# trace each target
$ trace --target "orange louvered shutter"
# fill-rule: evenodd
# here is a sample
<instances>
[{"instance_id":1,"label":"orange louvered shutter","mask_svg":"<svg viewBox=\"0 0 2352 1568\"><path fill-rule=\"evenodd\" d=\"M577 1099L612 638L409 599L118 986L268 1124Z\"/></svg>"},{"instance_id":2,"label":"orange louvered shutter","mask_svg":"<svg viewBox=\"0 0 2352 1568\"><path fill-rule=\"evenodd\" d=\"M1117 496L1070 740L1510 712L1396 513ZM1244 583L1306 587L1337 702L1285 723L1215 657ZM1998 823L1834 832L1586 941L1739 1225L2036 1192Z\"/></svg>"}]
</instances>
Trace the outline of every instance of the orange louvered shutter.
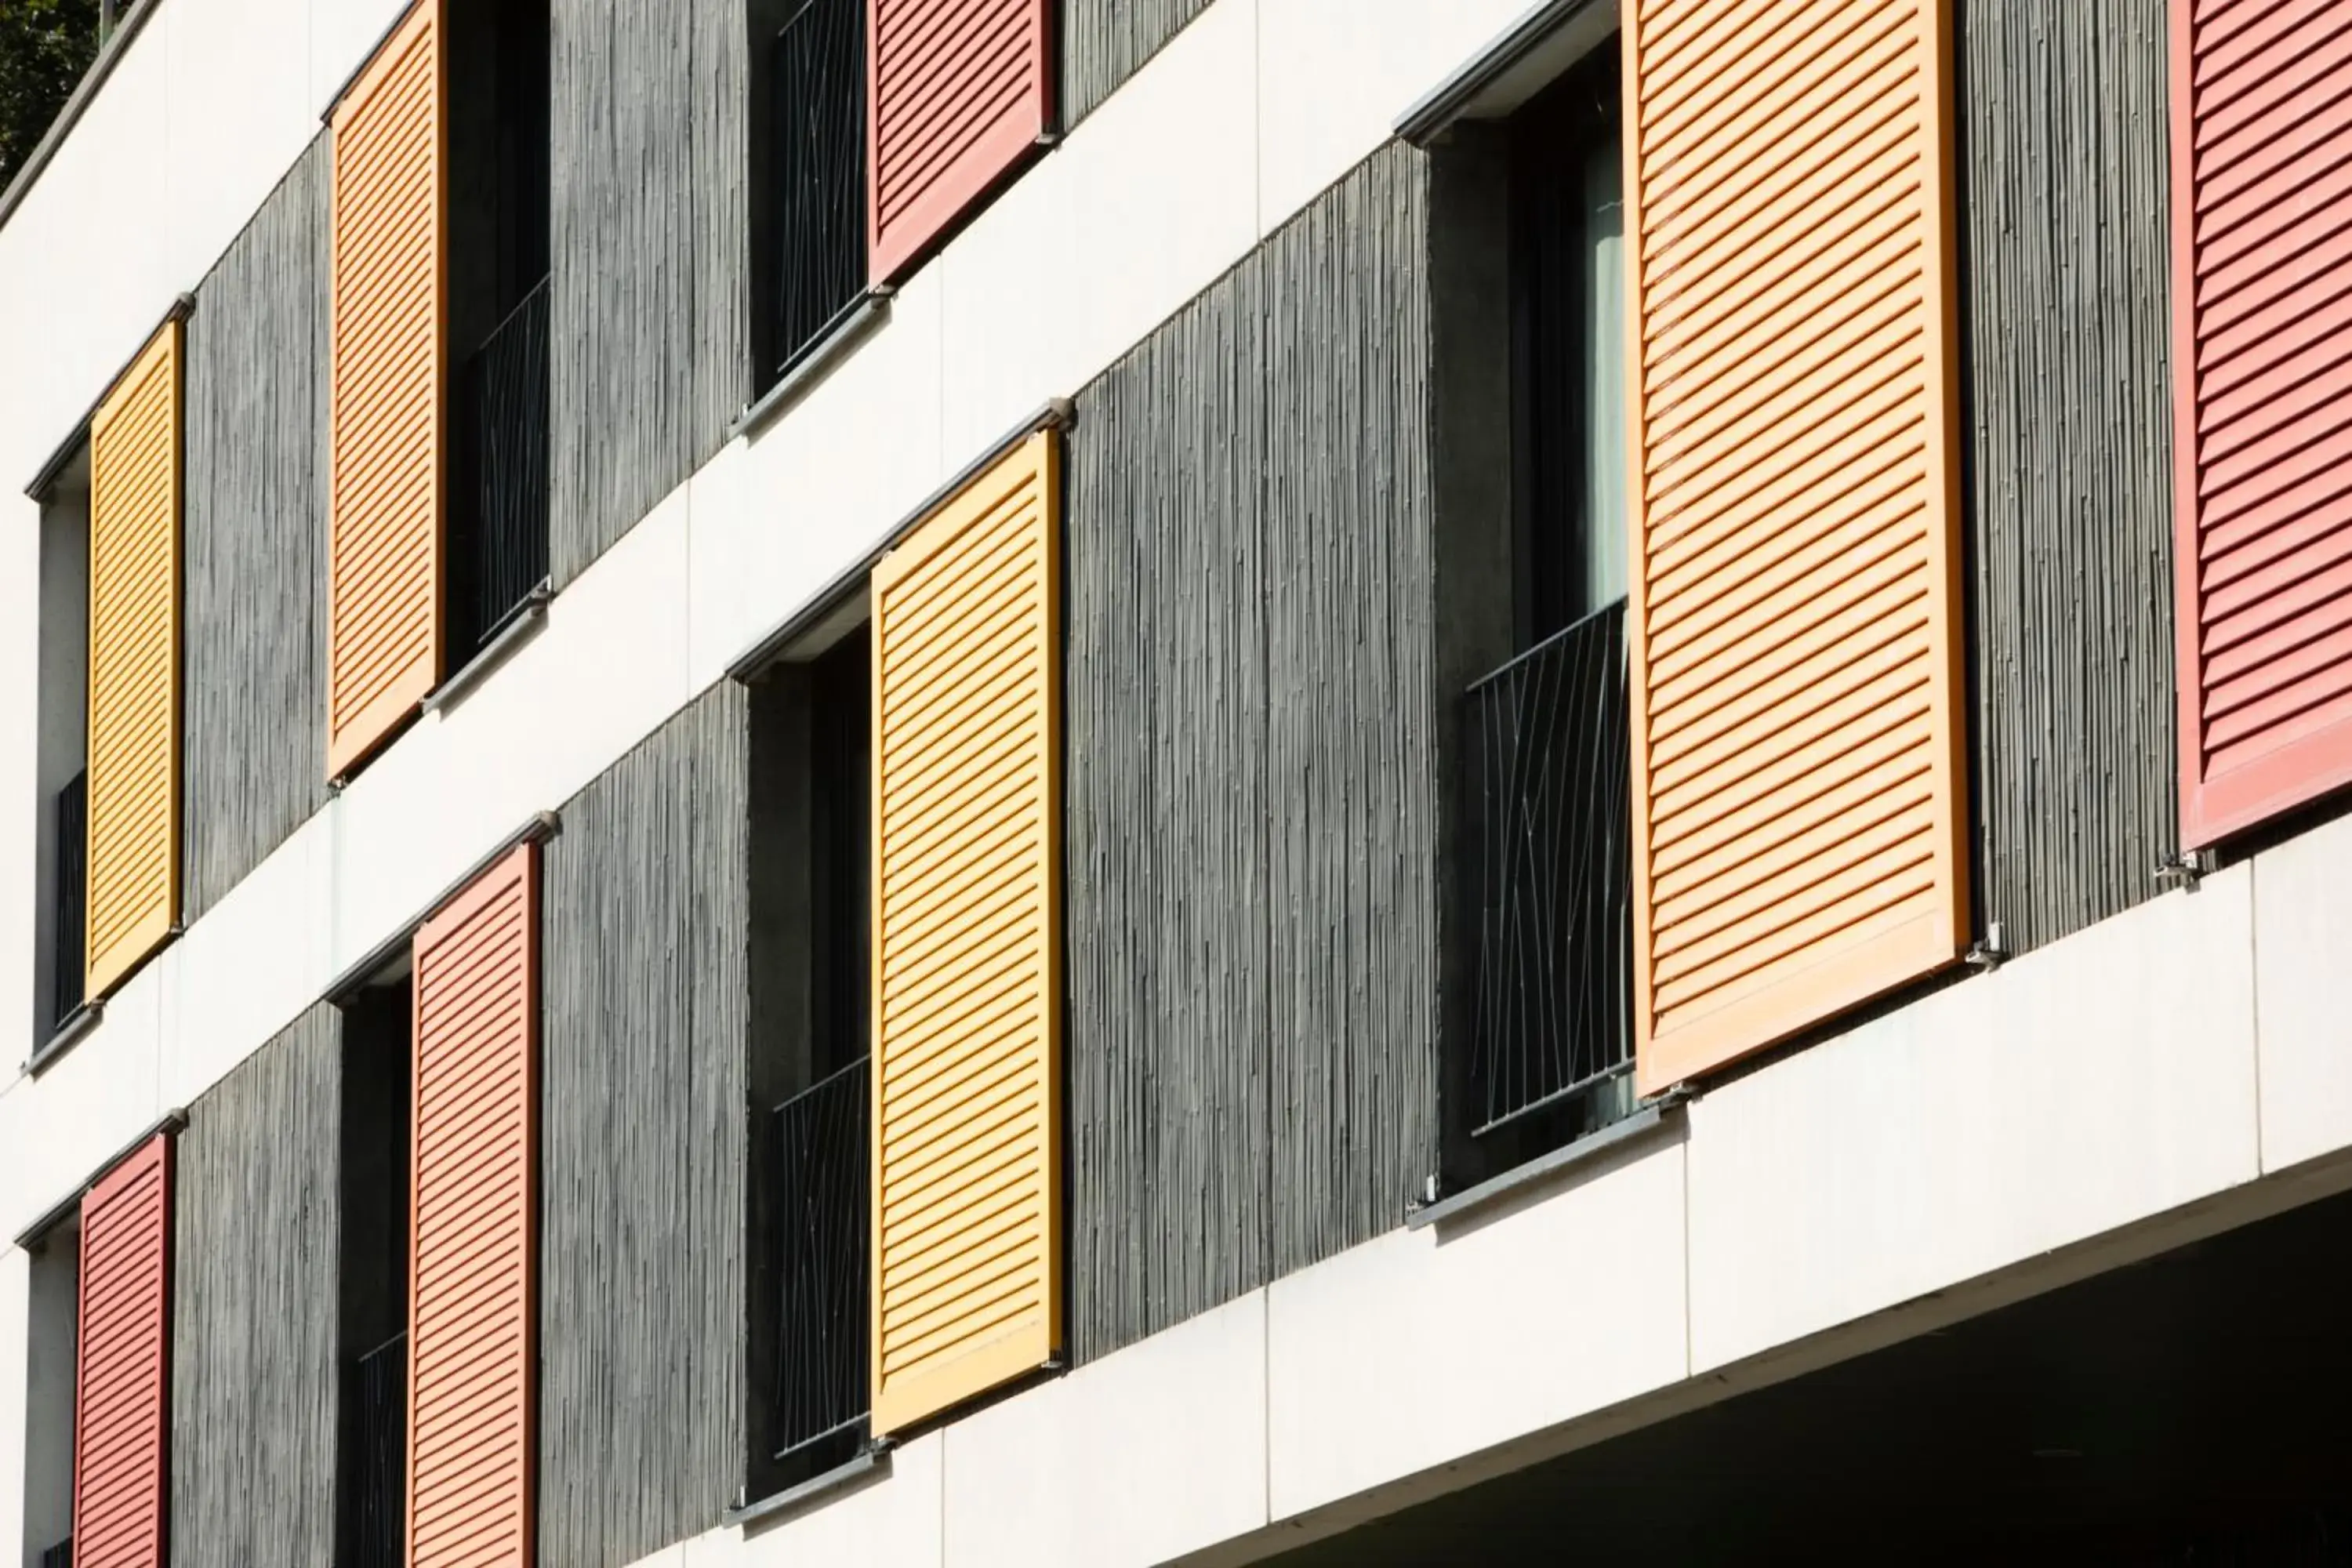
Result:
<instances>
[{"instance_id":1,"label":"orange louvered shutter","mask_svg":"<svg viewBox=\"0 0 2352 1568\"><path fill-rule=\"evenodd\" d=\"M2352 11L2338 0L2175 0L2172 9L2177 632L2181 825L2186 845L2201 847L2352 782Z\"/></svg>"},{"instance_id":2,"label":"orange louvered shutter","mask_svg":"<svg viewBox=\"0 0 2352 1568\"><path fill-rule=\"evenodd\" d=\"M1060 1341L1059 1014L1060 1010L1058 459L1055 436L1039 433L975 480L876 567L872 579L876 777L874 1170L873 1430L893 1433L1048 1362Z\"/></svg>"},{"instance_id":3,"label":"orange louvered shutter","mask_svg":"<svg viewBox=\"0 0 2352 1568\"><path fill-rule=\"evenodd\" d=\"M1949 0L1648 0L1626 11L1627 231L1634 247L1631 639L1638 1078L1645 1092L1706 1071L1956 959L1966 926L1950 148Z\"/></svg>"},{"instance_id":4,"label":"orange louvered shutter","mask_svg":"<svg viewBox=\"0 0 2352 1568\"><path fill-rule=\"evenodd\" d=\"M328 773L339 778L391 735L436 684L443 657L443 542L446 138L439 0L419 0L333 110Z\"/></svg>"},{"instance_id":5,"label":"orange louvered shutter","mask_svg":"<svg viewBox=\"0 0 2352 1568\"><path fill-rule=\"evenodd\" d=\"M529 1564L533 1561L536 1329L537 846L522 844L422 926L415 940L415 1038L407 1547L410 1568L461 1564Z\"/></svg>"},{"instance_id":6,"label":"orange louvered shutter","mask_svg":"<svg viewBox=\"0 0 2352 1568\"><path fill-rule=\"evenodd\" d=\"M1053 79L1051 0L869 0L868 157L870 269L875 283L894 281L935 244L956 221L1041 142L1049 127Z\"/></svg>"},{"instance_id":7,"label":"orange louvered shutter","mask_svg":"<svg viewBox=\"0 0 2352 1568\"><path fill-rule=\"evenodd\" d=\"M76 1383L72 1559L75 1568L163 1568L165 1556L169 1407L173 1149L169 1135L158 1133L95 1184L81 1204Z\"/></svg>"},{"instance_id":8,"label":"orange louvered shutter","mask_svg":"<svg viewBox=\"0 0 2352 1568\"><path fill-rule=\"evenodd\" d=\"M123 374L93 416L90 437L88 891L85 936L85 995L100 998L165 940L178 919L182 448L180 322L168 321Z\"/></svg>"}]
</instances>

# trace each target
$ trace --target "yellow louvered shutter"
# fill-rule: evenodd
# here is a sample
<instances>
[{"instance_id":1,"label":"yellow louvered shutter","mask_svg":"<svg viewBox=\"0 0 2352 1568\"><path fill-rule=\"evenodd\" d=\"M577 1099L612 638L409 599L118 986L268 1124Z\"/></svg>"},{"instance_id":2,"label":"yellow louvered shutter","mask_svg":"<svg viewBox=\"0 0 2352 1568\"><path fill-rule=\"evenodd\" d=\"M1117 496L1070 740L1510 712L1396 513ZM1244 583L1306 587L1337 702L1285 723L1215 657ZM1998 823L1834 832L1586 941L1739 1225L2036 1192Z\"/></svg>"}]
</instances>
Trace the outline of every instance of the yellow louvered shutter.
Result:
<instances>
[{"instance_id":1,"label":"yellow louvered shutter","mask_svg":"<svg viewBox=\"0 0 2352 1568\"><path fill-rule=\"evenodd\" d=\"M1953 961L1966 930L1950 147L1949 0L1643 0L1625 10L1627 230L1634 244L1631 629L1638 1078L1645 1092L1706 1071Z\"/></svg>"},{"instance_id":2,"label":"yellow louvered shutter","mask_svg":"<svg viewBox=\"0 0 2352 1568\"><path fill-rule=\"evenodd\" d=\"M1060 1028L1058 457L1054 435L1035 434L950 500L873 571L876 761L873 1431L893 1433L1049 1362L1060 1342L1059 1041Z\"/></svg>"},{"instance_id":3,"label":"yellow louvered shutter","mask_svg":"<svg viewBox=\"0 0 2352 1568\"><path fill-rule=\"evenodd\" d=\"M328 773L339 778L392 735L438 682L443 655L443 540L446 136L439 0L419 0L332 111L332 180Z\"/></svg>"},{"instance_id":4,"label":"yellow louvered shutter","mask_svg":"<svg viewBox=\"0 0 2352 1568\"><path fill-rule=\"evenodd\" d=\"M178 919L182 441L180 322L167 321L101 403L92 419L89 558L88 852L85 994L100 998L165 940Z\"/></svg>"}]
</instances>

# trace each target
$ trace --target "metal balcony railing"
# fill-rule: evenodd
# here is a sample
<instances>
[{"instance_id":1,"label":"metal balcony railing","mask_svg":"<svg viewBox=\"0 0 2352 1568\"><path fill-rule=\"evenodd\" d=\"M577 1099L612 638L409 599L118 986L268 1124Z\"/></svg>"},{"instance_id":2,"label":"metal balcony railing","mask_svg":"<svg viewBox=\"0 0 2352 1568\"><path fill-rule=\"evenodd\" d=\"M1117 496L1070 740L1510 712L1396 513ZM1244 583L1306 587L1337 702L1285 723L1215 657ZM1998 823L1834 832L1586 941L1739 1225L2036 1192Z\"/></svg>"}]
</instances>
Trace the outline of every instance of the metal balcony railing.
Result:
<instances>
[{"instance_id":1,"label":"metal balcony railing","mask_svg":"<svg viewBox=\"0 0 2352 1568\"><path fill-rule=\"evenodd\" d=\"M88 837L87 772L79 773L59 791L52 805L55 847L53 905L55 933L52 977L54 1025L62 1026L84 1002Z\"/></svg>"},{"instance_id":2,"label":"metal balcony railing","mask_svg":"<svg viewBox=\"0 0 2352 1568\"><path fill-rule=\"evenodd\" d=\"M1620 1081L1630 1068L1629 781L1622 602L1576 622L1469 688L1465 718L1466 808L1474 858L1466 869L1475 949L1466 1129L1475 1139Z\"/></svg>"},{"instance_id":3,"label":"metal balcony railing","mask_svg":"<svg viewBox=\"0 0 2352 1568\"><path fill-rule=\"evenodd\" d=\"M457 463L450 525L453 667L495 637L549 577L549 311L547 279L542 278L461 366L453 381L451 411Z\"/></svg>"},{"instance_id":4,"label":"metal balcony railing","mask_svg":"<svg viewBox=\"0 0 2352 1568\"><path fill-rule=\"evenodd\" d=\"M869 1058L860 1058L784 1102L774 1111L779 1223L782 1226L775 1429L780 1459L861 1424L867 1414L869 1217Z\"/></svg>"},{"instance_id":5,"label":"metal balcony railing","mask_svg":"<svg viewBox=\"0 0 2352 1568\"><path fill-rule=\"evenodd\" d=\"M866 251L865 0L803 0L772 44L770 110L777 197L772 231L777 375L819 340L864 291Z\"/></svg>"},{"instance_id":6,"label":"metal balcony railing","mask_svg":"<svg viewBox=\"0 0 2352 1568\"><path fill-rule=\"evenodd\" d=\"M337 1562L344 1568L400 1568L404 1558L407 1345L404 1332L360 1357L347 1368L343 1405L342 1488Z\"/></svg>"}]
</instances>

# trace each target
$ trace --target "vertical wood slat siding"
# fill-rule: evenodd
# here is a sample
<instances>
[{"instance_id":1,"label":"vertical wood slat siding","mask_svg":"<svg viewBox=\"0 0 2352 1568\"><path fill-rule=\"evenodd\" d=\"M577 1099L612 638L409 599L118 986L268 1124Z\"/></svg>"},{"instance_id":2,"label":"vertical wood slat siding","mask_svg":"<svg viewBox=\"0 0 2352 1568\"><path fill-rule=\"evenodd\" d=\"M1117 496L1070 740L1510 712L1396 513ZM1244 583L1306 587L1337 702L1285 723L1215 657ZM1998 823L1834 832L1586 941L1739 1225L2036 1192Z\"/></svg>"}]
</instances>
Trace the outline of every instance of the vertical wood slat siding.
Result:
<instances>
[{"instance_id":1,"label":"vertical wood slat siding","mask_svg":"<svg viewBox=\"0 0 2352 1568\"><path fill-rule=\"evenodd\" d=\"M184 921L194 923L327 801L320 714L324 703L326 334L328 138L319 135L202 284L202 308L185 324L185 581Z\"/></svg>"},{"instance_id":2,"label":"vertical wood slat siding","mask_svg":"<svg viewBox=\"0 0 2352 1568\"><path fill-rule=\"evenodd\" d=\"M86 904L85 996L100 998L166 939L178 919L181 755L181 323L167 321L100 405L92 420L89 583L88 892Z\"/></svg>"},{"instance_id":3,"label":"vertical wood slat siding","mask_svg":"<svg viewBox=\"0 0 2352 1568\"><path fill-rule=\"evenodd\" d=\"M874 944L873 1431L891 1434L1046 1363L1061 1347L1059 447L1053 432L1034 434L943 507L873 570L875 803Z\"/></svg>"},{"instance_id":4,"label":"vertical wood slat siding","mask_svg":"<svg viewBox=\"0 0 2352 1568\"><path fill-rule=\"evenodd\" d=\"M1051 127L1053 84L1053 0L869 0L869 269L875 283L894 282L1036 144Z\"/></svg>"},{"instance_id":5,"label":"vertical wood slat siding","mask_svg":"<svg viewBox=\"0 0 2352 1568\"><path fill-rule=\"evenodd\" d=\"M2013 953L2030 952L2157 895L2156 867L2179 842L2172 605L2172 491L2166 0L1972 0L1960 7L1969 402L1974 462L1969 498L1973 586L1978 911Z\"/></svg>"},{"instance_id":6,"label":"vertical wood slat siding","mask_svg":"<svg viewBox=\"0 0 2352 1568\"><path fill-rule=\"evenodd\" d=\"M1435 1157L1439 822L1438 625L1432 608L1433 507L1429 160L1394 142L1358 167L1078 395L1067 472L1068 641L1065 657L1069 985L1070 1353L1088 1362L1391 1228Z\"/></svg>"},{"instance_id":7,"label":"vertical wood slat siding","mask_svg":"<svg viewBox=\"0 0 2352 1568\"><path fill-rule=\"evenodd\" d=\"M410 1568L494 1563L527 1565L534 1561L538 1043L538 845L520 845L421 927L415 938L406 1542Z\"/></svg>"},{"instance_id":8,"label":"vertical wood slat siding","mask_svg":"<svg viewBox=\"0 0 2352 1568\"><path fill-rule=\"evenodd\" d=\"M444 525L447 246L446 70L438 0L419 0L332 112L331 488L327 769L341 777L392 736L439 679L444 654Z\"/></svg>"},{"instance_id":9,"label":"vertical wood slat siding","mask_svg":"<svg viewBox=\"0 0 2352 1568\"><path fill-rule=\"evenodd\" d=\"M1208 6L1209 0L1065 0L1060 18L1060 99L1063 132L1067 133Z\"/></svg>"},{"instance_id":10,"label":"vertical wood slat siding","mask_svg":"<svg viewBox=\"0 0 2352 1568\"><path fill-rule=\"evenodd\" d=\"M170 1134L156 1134L100 1179L82 1201L77 1349L73 1557L76 1568L162 1568L166 1560L172 1279L173 1150Z\"/></svg>"},{"instance_id":11,"label":"vertical wood slat siding","mask_svg":"<svg viewBox=\"0 0 2352 1568\"><path fill-rule=\"evenodd\" d=\"M334 1560L338 1442L341 1124L344 1090L338 1013L324 1003L314 1006L194 1103L174 1152L171 1556L185 1568L226 1564L326 1563Z\"/></svg>"},{"instance_id":12,"label":"vertical wood slat siding","mask_svg":"<svg viewBox=\"0 0 2352 1568\"><path fill-rule=\"evenodd\" d=\"M2335 0L2178 0L2172 8L2172 154L2179 703L2181 837L2200 847L2352 781L2352 310L2342 287L2352 245L2352 11Z\"/></svg>"},{"instance_id":13,"label":"vertical wood slat siding","mask_svg":"<svg viewBox=\"0 0 2352 1568\"><path fill-rule=\"evenodd\" d=\"M1967 925L1957 439L1949 0L1831 0L1805 8L1755 1L1724 7L1656 2L1633 10L1625 36L1628 233L1633 243L1632 672L1638 1079L1645 1093L1717 1067L1956 959Z\"/></svg>"},{"instance_id":14,"label":"vertical wood slat siding","mask_svg":"<svg viewBox=\"0 0 2352 1568\"><path fill-rule=\"evenodd\" d=\"M538 1493L541 1560L578 1568L624 1568L716 1524L745 1475L744 1312L772 1313L772 1297L746 1301L748 942L749 689L731 680L710 689L562 807L563 832L544 849L541 1177L550 1198L541 1215Z\"/></svg>"},{"instance_id":15,"label":"vertical wood slat siding","mask_svg":"<svg viewBox=\"0 0 2352 1568\"><path fill-rule=\"evenodd\" d=\"M551 0L550 20L550 561L553 585L560 591L719 449L730 421L750 401L749 44L743 7L664 0Z\"/></svg>"}]
</instances>

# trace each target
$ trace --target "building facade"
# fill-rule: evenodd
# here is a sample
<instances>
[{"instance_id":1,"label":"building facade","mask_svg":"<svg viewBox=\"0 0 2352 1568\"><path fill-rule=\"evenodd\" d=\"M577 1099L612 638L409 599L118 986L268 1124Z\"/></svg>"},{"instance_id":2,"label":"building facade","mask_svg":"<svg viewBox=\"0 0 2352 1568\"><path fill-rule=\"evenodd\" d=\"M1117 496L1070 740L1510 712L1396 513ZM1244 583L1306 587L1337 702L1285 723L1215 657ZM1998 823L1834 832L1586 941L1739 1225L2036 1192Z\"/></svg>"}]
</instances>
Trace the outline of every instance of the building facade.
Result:
<instances>
[{"instance_id":1,"label":"building facade","mask_svg":"<svg viewBox=\"0 0 2352 1568\"><path fill-rule=\"evenodd\" d=\"M17 1032L0 1124L0 1550L33 1567L236 1563L660 1565L1740 1560L1794 1550L1958 1560L2338 1561L2352 1449L2310 1406L2352 1393L2324 1316L2352 1224L2352 13L2313 0L142 0L0 207L0 475L1 735L0 1016Z\"/></svg>"}]
</instances>

